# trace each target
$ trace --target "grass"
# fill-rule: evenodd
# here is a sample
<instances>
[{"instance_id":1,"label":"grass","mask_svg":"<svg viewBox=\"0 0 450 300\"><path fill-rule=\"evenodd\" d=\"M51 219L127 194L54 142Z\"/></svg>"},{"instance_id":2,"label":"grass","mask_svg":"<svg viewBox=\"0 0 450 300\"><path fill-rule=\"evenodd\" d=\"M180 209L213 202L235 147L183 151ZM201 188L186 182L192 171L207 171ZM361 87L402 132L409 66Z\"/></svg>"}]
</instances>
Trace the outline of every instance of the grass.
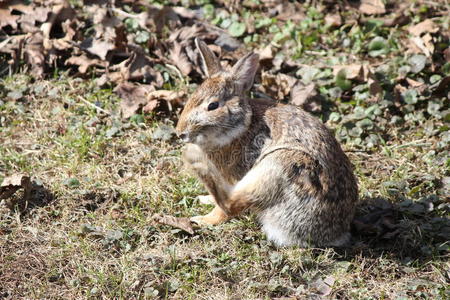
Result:
<instances>
[{"instance_id":1,"label":"grass","mask_svg":"<svg viewBox=\"0 0 450 300\"><path fill-rule=\"evenodd\" d=\"M181 145L176 139L165 141L152 139L152 133L159 124L174 125L169 121L149 116L131 121L120 120L118 112L118 98L109 90L98 89L92 82L76 80L63 74L52 80L35 81L22 73L3 79L0 85L5 92L25 85L27 91L21 99L5 101L0 107L0 179L15 173L31 174L34 183L33 194L26 204L22 203L20 190L11 201L16 205L11 210L4 199L0 206L0 298L13 299L154 299L267 299L279 297L325 297L343 299L445 299L449 297L448 223L448 205L440 179L448 175L448 168L437 165L427 158L438 142L435 137L420 134L420 129L409 130L392 126L390 134L395 138L375 151L353 151L351 141L343 145L355 165L360 184L360 197L364 200L359 209L359 216L371 215L378 203L394 203L391 214L381 221L390 223L378 224L370 230L355 230L354 247L347 249L310 249L292 248L278 249L269 244L251 214L216 227L199 229L191 236L177 229L156 224L153 220L155 213L187 217L207 212L211 208L199 205L195 196L205 193L204 188L184 171L179 156ZM79 94L89 102L99 104L107 113L98 110L79 99ZM412 209L418 203L423 203L427 209L420 211ZM331 290L324 289L324 280L331 283Z\"/></svg>"},{"instance_id":2,"label":"grass","mask_svg":"<svg viewBox=\"0 0 450 300\"><path fill-rule=\"evenodd\" d=\"M170 54L174 41L168 40L172 32L209 22L236 36L246 49L261 50L268 46L273 55L263 61L255 92L268 94L283 102L289 102L292 95L278 75L314 84L319 95L317 115L333 130L355 167L361 199L353 226L353 246L345 249L276 248L267 241L253 215L246 215L216 227L197 228L193 235L155 222L154 215L186 217L207 213L211 208L200 204L196 197L206 193L204 187L184 170L180 159L181 143L174 137L166 139L156 132L175 126L178 110L165 117L156 114L138 114L125 121L120 114L120 99L111 91L117 82L106 88L97 87L94 79L117 69L123 58L104 61L109 69L91 67L81 80L75 66L64 65L67 58L86 54L78 46L86 36L105 39L102 27L92 26L101 14L110 17L110 6L99 9L80 1L71 1L79 34L69 49L47 49L47 42L62 38L59 26L50 32L50 41L45 40L44 79L31 78L28 69L36 63L24 52L30 44L17 44L16 56L26 59L9 67L10 54L0 54L0 183L7 177L21 172L32 177L32 193L27 197L21 189L9 198L0 200L0 299L404 299L450 299L450 220L449 91L435 86L450 76L448 27L450 23L446 1L385 1L387 14L366 16L358 12L358 2L338 3L307 1L296 8L291 0L275 7L266 1L197 1L146 1L150 3L189 7L197 12L204 11L204 18L173 22L171 15L159 33L149 21L143 29L132 17L121 20L128 38L115 40L117 49L139 49L155 62L153 69L164 77L163 89L190 91L199 83L200 74L194 70L190 77L181 75L177 59ZM413 46L409 29L426 20L432 20L436 28L419 35L427 47L426 36L433 47L429 57ZM351 77L344 72L333 73L335 66L356 64L371 67L367 78ZM27 35L21 23L29 15L23 14L16 29L11 26L1 28L0 40ZM148 6L118 2L112 6L134 14L147 11ZM222 51L223 62L235 59L236 52ZM401 15L408 20L392 26L386 23ZM327 22L326 18L337 14L343 18L335 24ZM218 41L206 34L207 43ZM33 8L46 4L30 2ZM165 9L156 15L169 14L170 10ZM31 39L33 52L38 46Z\"/></svg>"}]
</instances>

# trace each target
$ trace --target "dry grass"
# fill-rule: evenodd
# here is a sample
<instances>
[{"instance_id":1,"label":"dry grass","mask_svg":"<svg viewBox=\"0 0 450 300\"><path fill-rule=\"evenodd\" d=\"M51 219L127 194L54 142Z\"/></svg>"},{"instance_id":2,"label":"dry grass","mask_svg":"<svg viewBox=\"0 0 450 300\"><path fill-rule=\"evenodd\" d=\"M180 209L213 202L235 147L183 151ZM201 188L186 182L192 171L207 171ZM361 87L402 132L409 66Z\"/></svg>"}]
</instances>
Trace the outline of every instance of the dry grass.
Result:
<instances>
[{"instance_id":1,"label":"dry grass","mask_svg":"<svg viewBox=\"0 0 450 300\"><path fill-rule=\"evenodd\" d=\"M209 207L200 206L195 197L205 192L198 182L183 171L179 157L180 144L174 139L166 142L152 139L152 132L162 122L147 115L143 123L120 120L117 111L117 99L109 90L100 90L89 82L76 81L62 75L57 80L33 82L27 76L17 75L3 80L3 87L9 89L24 85L28 86L29 95L18 101L8 101L0 106L0 178L19 172L30 174L35 182L32 196L27 203L20 203L20 192L15 195L16 207L11 211L3 201L0 207L0 298L11 299L132 299L143 298L192 299L266 299L291 296L298 299L327 297L341 299L446 299L449 295L448 229L448 206L440 179L449 175L448 170L427 160L427 155L437 142L433 137L417 136L419 132L402 132L402 128L392 128L391 134L398 137L395 141L372 152L348 152L360 177L361 199L384 199L376 203L399 203L410 198L413 203L433 204L433 210L416 213L405 204L393 206L385 219L375 218L370 228L355 229L354 247L347 249L277 249L268 243L251 216L246 216L217 227L199 229L192 236L173 228L154 224L152 216L157 213L179 216L190 216L207 212ZM79 94L92 103L98 101L109 114L102 113L78 99ZM377 212L376 204L361 205L360 215L364 217ZM335 280L330 291L320 287L324 278ZM117 128L117 132L111 136L111 128ZM425 200L436 194L437 200ZM352 146L348 143L344 148L351 150ZM38 85L44 89L37 93Z\"/></svg>"}]
</instances>

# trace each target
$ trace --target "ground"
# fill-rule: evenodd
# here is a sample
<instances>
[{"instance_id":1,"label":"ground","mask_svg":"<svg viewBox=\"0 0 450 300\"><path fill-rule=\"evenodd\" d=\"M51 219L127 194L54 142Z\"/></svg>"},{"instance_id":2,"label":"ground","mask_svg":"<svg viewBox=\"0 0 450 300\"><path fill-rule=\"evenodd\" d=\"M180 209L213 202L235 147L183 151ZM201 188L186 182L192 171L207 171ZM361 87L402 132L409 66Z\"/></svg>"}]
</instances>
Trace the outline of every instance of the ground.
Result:
<instances>
[{"instance_id":1,"label":"ground","mask_svg":"<svg viewBox=\"0 0 450 300\"><path fill-rule=\"evenodd\" d=\"M450 265L449 259L450 209L449 99L438 84L449 76L449 69L437 55L420 68L422 56L418 54L403 55L406 46L398 44L386 53L369 53L381 49L368 46L377 35L402 40L403 30L382 28L367 32L362 24L360 30L349 37L361 36L361 50L331 47L335 40L329 43L332 58L340 61L351 52L358 59L367 59L377 71L376 77L362 79L364 83L312 61L323 54L315 52L319 46L313 41L309 50L301 49L303 67L313 65L319 69L280 71L302 79L304 84L315 83L320 99L306 107L325 122L335 133L353 164L358 178L360 202L352 229L352 246L348 248L277 248L268 242L251 213L218 226L197 228L193 234L155 221L161 215L188 217L206 213L213 207L200 204L196 196L206 194L204 187L183 168L180 155L183 144L172 133L182 104L168 111L135 111L130 118L123 118L122 100L114 90L115 84L97 84L95 73L89 78L66 68L55 69L50 75L36 78L25 65L8 74L2 70L0 80L0 181L20 173L30 177L29 195L22 188L0 202L0 299L287 299L449 299ZM270 91L270 81L281 79L267 74L260 77L253 92L287 96L280 87ZM307 11L313 28L319 28L325 16L310 6ZM332 38L346 31L327 29L324 33L317 29L316 34ZM435 22L448 29L449 18L434 16ZM184 81L176 83L176 88L185 85L187 95L196 86ZM249 49L265 42L254 43L255 35L247 35L252 38L244 42ZM384 93L370 93L373 81L381 86ZM399 79L398 68L408 66L407 75ZM272 22L260 17L261 28ZM240 37L240 25L236 25L234 36ZM438 40L448 46L448 39L443 38ZM308 47L308 40L303 40L303 47ZM279 100L295 102L295 98ZM201 80L194 76L194 84Z\"/></svg>"}]
</instances>

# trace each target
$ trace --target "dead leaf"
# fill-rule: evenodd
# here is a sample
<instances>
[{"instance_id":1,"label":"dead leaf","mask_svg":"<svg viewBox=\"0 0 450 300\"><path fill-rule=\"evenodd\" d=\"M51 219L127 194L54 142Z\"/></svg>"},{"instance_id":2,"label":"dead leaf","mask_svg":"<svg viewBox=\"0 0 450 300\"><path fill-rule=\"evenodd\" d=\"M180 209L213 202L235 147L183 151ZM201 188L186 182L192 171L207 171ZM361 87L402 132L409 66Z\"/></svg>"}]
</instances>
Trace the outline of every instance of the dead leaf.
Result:
<instances>
[{"instance_id":1,"label":"dead leaf","mask_svg":"<svg viewBox=\"0 0 450 300\"><path fill-rule=\"evenodd\" d=\"M361 0L361 5L360 3L359 10L363 13L369 15L382 14L386 13L385 5L384 4L382 0Z\"/></svg>"},{"instance_id":2,"label":"dead leaf","mask_svg":"<svg viewBox=\"0 0 450 300\"><path fill-rule=\"evenodd\" d=\"M301 82L302 81L298 81L292 88L290 92L291 100L290 102L295 105L300 106L307 111L312 112L320 112L322 108L321 98L318 92L317 92L315 83L311 83L306 85Z\"/></svg>"},{"instance_id":3,"label":"dead leaf","mask_svg":"<svg viewBox=\"0 0 450 300\"><path fill-rule=\"evenodd\" d=\"M107 55L109 51L115 48L115 46L112 42L104 40L99 39L95 39L91 37L88 37L90 38L86 38L80 45L80 48L90 53L99 57L100 59L105 60Z\"/></svg>"},{"instance_id":4,"label":"dead leaf","mask_svg":"<svg viewBox=\"0 0 450 300\"><path fill-rule=\"evenodd\" d=\"M410 78L406 78L406 80L410 86L414 88L419 87L423 85L425 84L423 82L419 82L414 80Z\"/></svg>"},{"instance_id":5,"label":"dead leaf","mask_svg":"<svg viewBox=\"0 0 450 300\"><path fill-rule=\"evenodd\" d=\"M340 14L338 13L334 13L336 14L328 14L326 15L324 20L326 25L332 27L338 27L342 25L342 18Z\"/></svg>"},{"instance_id":6,"label":"dead leaf","mask_svg":"<svg viewBox=\"0 0 450 300\"><path fill-rule=\"evenodd\" d=\"M178 100L186 94L182 91L164 90L155 90L157 91L150 92L148 95L148 99L164 99L168 101L171 101Z\"/></svg>"},{"instance_id":7,"label":"dead leaf","mask_svg":"<svg viewBox=\"0 0 450 300\"><path fill-rule=\"evenodd\" d=\"M148 103L143 107L143 112L151 112L156 110L156 108L163 108L167 111L172 111L172 104L181 104L186 94L184 91L160 90L159 90L148 93L147 98Z\"/></svg>"},{"instance_id":8,"label":"dead leaf","mask_svg":"<svg viewBox=\"0 0 450 300\"><path fill-rule=\"evenodd\" d=\"M422 38L425 47L428 51L427 50L428 55L426 56L431 56L434 52L435 47L434 49L433 36L432 38L431 34L427 33Z\"/></svg>"},{"instance_id":9,"label":"dead leaf","mask_svg":"<svg viewBox=\"0 0 450 300\"><path fill-rule=\"evenodd\" d=\"M74 47L74 41L76 34L77 36L76 26L77 22L74 20L67 20L61 24L63 30L65 34L66 35L62 38L54 39L45 39L44 42L44 46L46 50L50 50L54 49L61 50L66 50L70 49Z\"/></svg>"},{"instance_id":10,"label":"dead leaf","mask_svg":"<svg viewBox=\"0 0 450 300\"><path fill-rule=\"evenodd\" d=\"M334 285L335 279L333 276L329 276L324 279L319 278L316 280L311 284L311 288L320 295L323 296L327 296L331 294L332 290L332 286Z\"/></svg>"},{"instance_id":11,"label":"dead leaf","mask_svg":"<svg viewBox=\"0 0 450 300\"><path fill-rule=\"evenodd\" d=\"M0 29L9 25L10 26L14 29L17 29L17 22L20 17L19 15L12 15L10 10L7 7L5 8L4 4L0 6Z\"/></svg>"},{"instance_id":12,"label":"dead leaf","mask_svg":"<svg viewBox=\"0 0 450 300\"><path fill-rule=\"evenodd\" d=\"M271 61L274 57L274 52L272 46L272 45L268 44L265 48L259 49L255 51L259 56L260 61L267 61L265 60Z\"/></svg>"},{"instance_id":13,"label":"dead leaf","mask_svg":"<svg viewBox=\"0 0 450 300\"><path fill-rule=\"evenodd\" d=\"M430 44L431 36L428 35L428 34L423 37L423 38L416 36L412 37L409 39L411 43L412 44L420 50L425 56L430 57L432 53L430 50L434 51L434 45L432 44ZM424 38L426 37L429 36L429 38L427 38L427 45L425 42Z\"/></svg>"},{"instance_id":14,"label":"dead leaf","mask_svg":"<svg viewBox=\"0 0 450 300\"><path fill-rule=\"evenodd\" d=\"M273 98L280 100L286 98L290 94L292 87L296 84L298 80L294 77L286 74L281 73L274 75L267 72L262 72L261 77L261 90Z\"/></svg>"},{"instance_id":15,"label":"dead leaf","mask_svg":"<svg viewBox=\"0 0 450 300\"><path fill-rule=\"evenodd\" d=\"M392 18L387 18L383 19L384 26L390 27L397 26L403 26L409 23L410 23L411 19L409 16L405 15L402 13L401 13Z\"/></svg>"},{"instance_id":16,"label":"dead leaf","mask_svg":"<svg viewBox=\"0 0 450 300\"><path fill-rule=\"evenodd\" d=\"M190 218L167 216L169 215L156 215L155 217L154 215L154 220L158 223L164 225L172 226L173 227L178 228L190 234L194 234L194 230L189 219Z\"/></svg>"},{"instance_id":17,"label":"dead leaf","mask_svg":"<svg viewBox=\"0 0 450 300\"><path fill-rule=\"evenodd\" d=\"M359 64L352 64L348 65L339 65L333 66L333 74L336 78L337 75L341 70L345 70L346 78L348 79L352 79L359 78L364 80L365 75L363 65Z\"/></svg>"},{"instance_id":18,"label":"dead leaf","mask_svg":"<svg viewBox=\"0 0 450 300\"><path fill-rule=\"evenodd\" d=\"M110 80L114 82L122 82L130 80L137 81L142 81L146 83L150 83L156 87L160 87L163 85L164 81L160 72L156 72L152 67L153 63L152 59L146 55L140 50L136 49L137 51L133 52L129 58L121 63L110 68L112 70L119 70L116 72L110 73L109 76Z\"/></svg>"},{"instance_id":19,"label":"dead leaf","mask_svg":"<svg viewBox=\"0 0 450 300\"><path fill-rule=\"evenodd\" d=\"M440 81L434 89L432 93L434 95L438 95L443 94L441 95L446 95L450 94L450 76L446 76Z\"/></svg>"},{"instance_id":20,"label":"dead leaf","mask_svg":"<svg viewBox=\"0 0 450 300\"><path fill-rule=\"evenodd\" d=\"M197 16L197 12L194 11L190 9L183 7L177 6L179 7L172 7L173 11L181 17L186 19L190 19L198 17Z\"/></svg>"},{"instance_id":21,"label":"dead leaf","mask_svg":"<svg viewBox=\"0 0 450 300\"><path fill-rule=\"evenodd\" d=\"M147 94L155 89L150 85L136 85L128 82L124 82L118 85L117 85L114 91L122 100L120 104L121 109L123 118L128 118L132 116L143 106L147 104Z\"/></svg>"},{"instance_id":22,"label":"dead leaf","mask_svg":"<svg viewBox=\"0 0 450 300\"><path fill-rule=\"evenodd\" d=\"M185 52L184 51L184 47L179 43L175 41L172 48L170 50L170 58L181 72L185 76L189 75L193 68L192 64L189 60Z\"/></svg>"},{"instance_id":23,"label":"dead leaf","mask_svg":"<svg viewBox=\"0 0 450 300\"><path fill-rule=\"evenodd\" d=\"M68 1L62 0L57 0L50 5L51 9L51 13L46 23L41 24L41 30L43 35L46 39L50 38L51 31L55 24L60 24L64 21L68 19L73 19L75 16L75 12Z\"/></svg>"},{"instance_id":24,"label":"dead leaf","mask_svg":"<svg viewBox=\"0 0 450 300\"><path fill-rule=\"evenodd\" d=\"M25 39L24 52L24 57L27 62L31 67L32 74L37 77L42 76L44 72L45 58L44 53L45 55L45 50L43 44L44 39L42 32L36 32Z\"/></svg>"},{"instance_id":25,"label":"dead leaf","mask_svg":"<svg viewBox=\"0 0 450 300\"><path fill-rule=\"evenodd\" d=\"M154 111L158 108L160 101L158 100L150 100L142 109L143 112L145 113L149 113Z\"/></svg>"},{"instance_id":26,"label":"dead leaf","mask_svg":"<svg viewBox=\"0 0 450 300\"><path fill-rule=\"evenodd\" d=\"M444 57L447 62L450 62L450 47L447 48L443 51Z\"/></svg>"},{"instance_id":27,"label":"dead leaf","mask_svg":"<svg viewBox=\"0 0 450 300\"><path fill-rule=\"evenodd\" d=\"M31 181L29 176L22 174L14 174L5 178L0 186L0 200L9 198L11 196L18 190L22 188L24 189L25 195L29 194L29 192L31 188Z\"/></svg>"},{"instance_id":28,"label":"dead leaf","mask_svg":"<svg viewBox=\"0 0 450 300\"><path fill-rule=\"evenodd\" d=\"M408 30L409 33L415 36L419 36L423 34L424 33L434 33L438 31L439 29L437 25L430 19L427 19L415 25L409 27Z\"/></svg>"},{"instance_id":29,"label":"dead leaf","mask_svg":"<svg viewBox=\"0 0 450 300\"><path fill-rule=\"evenodd\" d=\"M73 56L69 58L65 61L65 65L76 65L78 66L78 70L81 74L85 74L90 66L98 66L103 68L107 68L108 63L99 59L92 59L83 54L84 55L78 56Z\"/></svg>"}]
</instances>

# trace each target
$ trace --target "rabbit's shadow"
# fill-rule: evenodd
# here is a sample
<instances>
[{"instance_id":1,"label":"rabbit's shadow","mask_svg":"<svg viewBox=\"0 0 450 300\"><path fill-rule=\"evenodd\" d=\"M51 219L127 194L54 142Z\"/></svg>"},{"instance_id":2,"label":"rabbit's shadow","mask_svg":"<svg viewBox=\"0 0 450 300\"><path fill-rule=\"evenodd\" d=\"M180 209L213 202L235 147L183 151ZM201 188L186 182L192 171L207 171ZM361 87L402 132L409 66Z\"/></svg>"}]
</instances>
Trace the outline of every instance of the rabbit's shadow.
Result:
<instances>
[{"instance_id":1,"label":"rabbit's shadow","mask_svg":"<svg viewBox=\"0 0 450 300\"><path fill-rule=\"evenodd\" d=\"M11 211L15 211L19 212L21 216L25 217L32 213L35 209L47 206L54 202L55 198L54 194L50 190L40 183L36 183L35 181L30 181L22 187L16 192L14 192L7 198L5 198L5 204Z\"/></svg>"},{"instance_id":2,"label":"rabbit's shadow","mask_svg":"<svg viewBox=\"0 0 450 300\"><path fill-rule=\"evenodd\" d=\"M431 195L416 201L405 199L393 204L384 198L363 198L357 209L356 215L352 225L353 246L346 249L337 250L337 252L343 251L345 256L362 255L366 257L376 257L382 254L403 261L416 260L427 261L448 251L450 247L450 219L444 216L448 214L449 204L435 195Z\"/></svg>"}]
</instances>

